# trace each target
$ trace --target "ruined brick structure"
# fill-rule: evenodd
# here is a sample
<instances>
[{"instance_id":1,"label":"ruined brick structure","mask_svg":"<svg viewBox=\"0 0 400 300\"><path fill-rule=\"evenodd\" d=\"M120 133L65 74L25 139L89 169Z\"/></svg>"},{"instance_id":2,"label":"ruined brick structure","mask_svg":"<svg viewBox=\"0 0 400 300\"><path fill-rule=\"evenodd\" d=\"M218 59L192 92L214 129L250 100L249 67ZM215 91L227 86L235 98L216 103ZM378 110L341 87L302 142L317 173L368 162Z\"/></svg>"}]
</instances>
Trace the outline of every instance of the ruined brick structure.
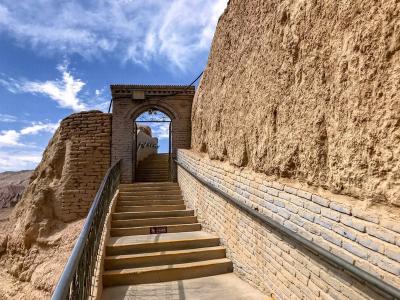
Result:
<instances>
[{"instance_id":1,"label":"ruined brick structure","mask_svg":"<svg viewBox=\"0 0 400 300\"><path fill-rule=\"evenodd\" d=\"M86 216L96 193L105 174L110 165L111 125L111 115L100 112L91 111L71 115L62 121L59 130L60 135L57 143L62 150L56 154L62 162L59 176L64 178L59 194L55 201L61 202L54 206L57 217L65 221L75 220Z\"/></svg>"},{"instance_id":2,"label":"ruined brick structure","mask_svg":"<svg viewBox=\"0 0 400 300\"><path fill-rule=\"evenodd\" d=\"M151 109L160 111L166 114L171 120L171 142L172 158L176 158L177 149L180 148L186 149L190 147L191 141L191 114L192 102L194 95L194 87L178 86L127 85L112 85L111 88L113 103L112 140L112 163L122 159L122 183L133 183L135 176L135 159L134 152L135 148L134 121L139 115ZM172 166L172 178L176 178L176 171L173 163Z\"/></svg>"}]
</instances>

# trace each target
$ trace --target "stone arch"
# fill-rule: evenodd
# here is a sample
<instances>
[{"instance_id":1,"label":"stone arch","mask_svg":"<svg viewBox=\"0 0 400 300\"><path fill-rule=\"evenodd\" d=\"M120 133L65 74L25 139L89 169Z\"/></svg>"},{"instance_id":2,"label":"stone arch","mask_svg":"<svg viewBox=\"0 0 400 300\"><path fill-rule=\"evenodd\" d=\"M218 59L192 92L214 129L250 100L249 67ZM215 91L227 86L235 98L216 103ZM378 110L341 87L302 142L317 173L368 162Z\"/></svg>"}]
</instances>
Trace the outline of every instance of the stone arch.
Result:
<instances>
[{"instance_id":1,"label":"stone arch","mask_svg":"<svg viewBox=\"0 0 400 300\"><path fill-rule=\"evenodd\" d=\"M159 103L153 103L149 102L151 103L144 103L143 105L136 107L132 108L131 110L127 112L128 118L133 119L131 120L136 120L138 116L147 111L150 109L153 109L158 110L164 113L170 118L171 122L175 119L179 119L179 113L175 111L173 107L171 107L165 103L160 105Z\"/></svg>"},{"instance_id":2,"label":"stone arch","mask_svg":"<svg viewBox=\"0 0 400 300\"><path fill-rule=\"evenodd\" d=\"M161 111L171 118L172 131L171 129L172 141L171 145L172 153L172 159L176 158L177 149L181 148L185 149L190 148L191 140L191 108L195 90L193 86L189 87L185 86L165 86L143 85L112 85L111 89L113 105L112 116L112 163L121 159L122 175L121 179L123 183L130 183L134 181L135 175L135 168L132 155L133 150L133 146L136 142L132 136L134 129L134 120L141 114L150 108ZM176 180L176 165L171 166L172 174L172 178Z\"/></svg>"}]
</instances>

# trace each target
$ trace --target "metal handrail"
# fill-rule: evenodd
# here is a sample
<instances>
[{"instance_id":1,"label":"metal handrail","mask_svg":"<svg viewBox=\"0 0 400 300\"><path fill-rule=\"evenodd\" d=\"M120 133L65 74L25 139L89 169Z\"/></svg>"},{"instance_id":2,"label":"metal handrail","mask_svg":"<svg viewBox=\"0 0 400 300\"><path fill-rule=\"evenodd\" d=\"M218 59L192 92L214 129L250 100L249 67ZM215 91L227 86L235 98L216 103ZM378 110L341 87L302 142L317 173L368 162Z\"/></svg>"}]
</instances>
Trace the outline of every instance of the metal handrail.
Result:
<instances>
[{"instance_id":1,"label":"metal handrail","mask_svg":"<svg viewBox=\"0 0 400 300\"><path fill-rule=\"evenodd\" d=\"M240 209L245 211L250 215L261 221L264 224L266 224L295 241L319 256L329 263L333 263L337 266L350 273L356 277L375 287L375 291L382 295L391 297L388 299L400 299L400 289L397 288L385 282L379 278L349 263L343 259L312 242L304 238L293 231L285 227L271 218L248 206L239 201L199 176L199 175L183 164L176 160L174 160L176 163L194 177L198 181L207 187L215 193L228 201Z\"/></svg>"},{"instance_id":2,"label":"metal handrail","mask_svg":"<svg viewBox=\"0 0 400 300\"><path fill-rule=\"evenodd\" d=\"M52 300L77 299L86 299L91 295L92 279L97 261L98 251L99 247L106 215L112 199L118 187L121 172L120 167L120 160L108 169L108 170L97 192L81 232L65 267L52 296Z\"/></svg>"}]
</instances>

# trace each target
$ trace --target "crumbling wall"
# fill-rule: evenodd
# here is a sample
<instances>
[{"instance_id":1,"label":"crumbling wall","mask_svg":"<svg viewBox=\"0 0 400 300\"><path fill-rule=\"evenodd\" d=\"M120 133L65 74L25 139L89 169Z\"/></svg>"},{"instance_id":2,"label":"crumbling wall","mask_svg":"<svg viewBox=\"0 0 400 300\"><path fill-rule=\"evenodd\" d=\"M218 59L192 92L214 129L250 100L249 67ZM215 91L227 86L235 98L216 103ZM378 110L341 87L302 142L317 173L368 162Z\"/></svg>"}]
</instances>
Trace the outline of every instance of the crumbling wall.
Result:
<instances>
[{"instance_id":1,"label":"crumbling wall","mask_svg":"<svg viewBox=\"0 0 400 300\"><path fill-rule=\"evenodd\" d=\"M193 104L192 121L192 145L194 149L207 153L213 159L226 160L237 166L247 166L256 171L274 176L278 179L287 178L329 190L335 193L353 196L372 204L378 202L400 206L400 4L396 1L378 1L366 0L344 1L295 1L283 0L261 1L251 0L247 1L231 0L219 22L206 69Z\"/></svg>"},{"instance_id":2,"label":"crumbling wall","mask_svg":"<svg viewBox=\"0 0 400 300\"><path fill-rule=\"evenodd\" d=\"M58 179L59 187L55 190L54 198L58 203L55 212L58 218L64 221L69 221L78 219L86 216L95 195L106 172L110 165L111 133L111 115L96 111L92 111L72 115L65 119L61 124L60 136L55 145L57 151L53 158L56 179Z\"/></svg>"},{"instance_id":3,"label":"crumbling wall","mask_svg":"<svg viewBox=\"0 0 400 300\"><path fill-rule=\"evenodd\" d=\"M96 111L90 111L71 115L63 120L46 148L41 162L32 175L31 180L20 201L15 208L7 225L3 225L0 229L0 268L4 269L21 281L30 282L34 288L50 293L55 286L79 234L85 217L103 178L110 164L111 132L111 115ZM19 293L0 284L0 294L5 294L9 298L17 297ZM1 278L0 282L7 282L5 278ZM10 294L11 290L17 294Z\"/></svg>"}]
</instances>

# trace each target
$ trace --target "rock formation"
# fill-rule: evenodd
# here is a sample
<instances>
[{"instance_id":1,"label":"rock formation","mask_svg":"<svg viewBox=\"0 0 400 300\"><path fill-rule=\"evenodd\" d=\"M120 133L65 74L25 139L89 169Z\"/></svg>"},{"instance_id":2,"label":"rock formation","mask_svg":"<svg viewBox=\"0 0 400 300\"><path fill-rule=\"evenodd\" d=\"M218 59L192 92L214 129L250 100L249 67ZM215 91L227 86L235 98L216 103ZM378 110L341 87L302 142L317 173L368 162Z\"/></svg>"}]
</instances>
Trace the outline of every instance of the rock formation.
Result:
<instances>
[{"instance_id":1,"label":"rock formation","mask_svg":"<svg viewBox=\"0 0 400 300\"><path fill-rule=\"evenodd\" d=\"M254 1L231 0L219 22L206 69L193 104L192 145L194 149L207 153L213 159L228 160L231 164L242 167L246 166L256 171L279 178L288 178L337 193L353 196L369 203L380 203L400 206L400 7L397 1L378 2L369 0L341 1Z\"/></svg>"},{"instance_id":2,"label":"rock formation","mask_svg":"<svg viewBox=\"0 0 400 300\"><path fill-rule=\"evenodd\" d=\"M149 136L152 137L152 130L150 126L141 124L137 124L137 129L138 131L142 131Z\"/></svg>"},{"instance_id":3,"label":"rock formation","mask_svg":"<svg viewBox=\"0 0 400 300\"><path fill-rule=\"evenodd\" d=\"M33 290L42 290L38 295L38 300L44 296L48 297L56 284L83 224L82 218L86 215L92 201L110 163L111 115L96 111L92 111L72 115L62 121L60 126L49 143L45 151L41 162L32 175L31 181L13 212L8 223L0 226L0 269L4 269L20 281L29 282ZM6 293L7 297L19 297L20 290L9 289L10 284L5 287L3 283L11 281L0 274L0 283L0 295ZM20 288L25 288L21 283Z\"/></svg>"},{"instance_id":4,"label":"rock formation","mask_svg":"<svg viewBox=\"0 0 400 300\"><path fill-rule=\"evenodd\" d=\"M28 184L31 175L33 171L27 170L26 171L10 172L6 172L0 173L0 209L14 207L20 199L24 190Z\"/></svg>"}]
</instances>

